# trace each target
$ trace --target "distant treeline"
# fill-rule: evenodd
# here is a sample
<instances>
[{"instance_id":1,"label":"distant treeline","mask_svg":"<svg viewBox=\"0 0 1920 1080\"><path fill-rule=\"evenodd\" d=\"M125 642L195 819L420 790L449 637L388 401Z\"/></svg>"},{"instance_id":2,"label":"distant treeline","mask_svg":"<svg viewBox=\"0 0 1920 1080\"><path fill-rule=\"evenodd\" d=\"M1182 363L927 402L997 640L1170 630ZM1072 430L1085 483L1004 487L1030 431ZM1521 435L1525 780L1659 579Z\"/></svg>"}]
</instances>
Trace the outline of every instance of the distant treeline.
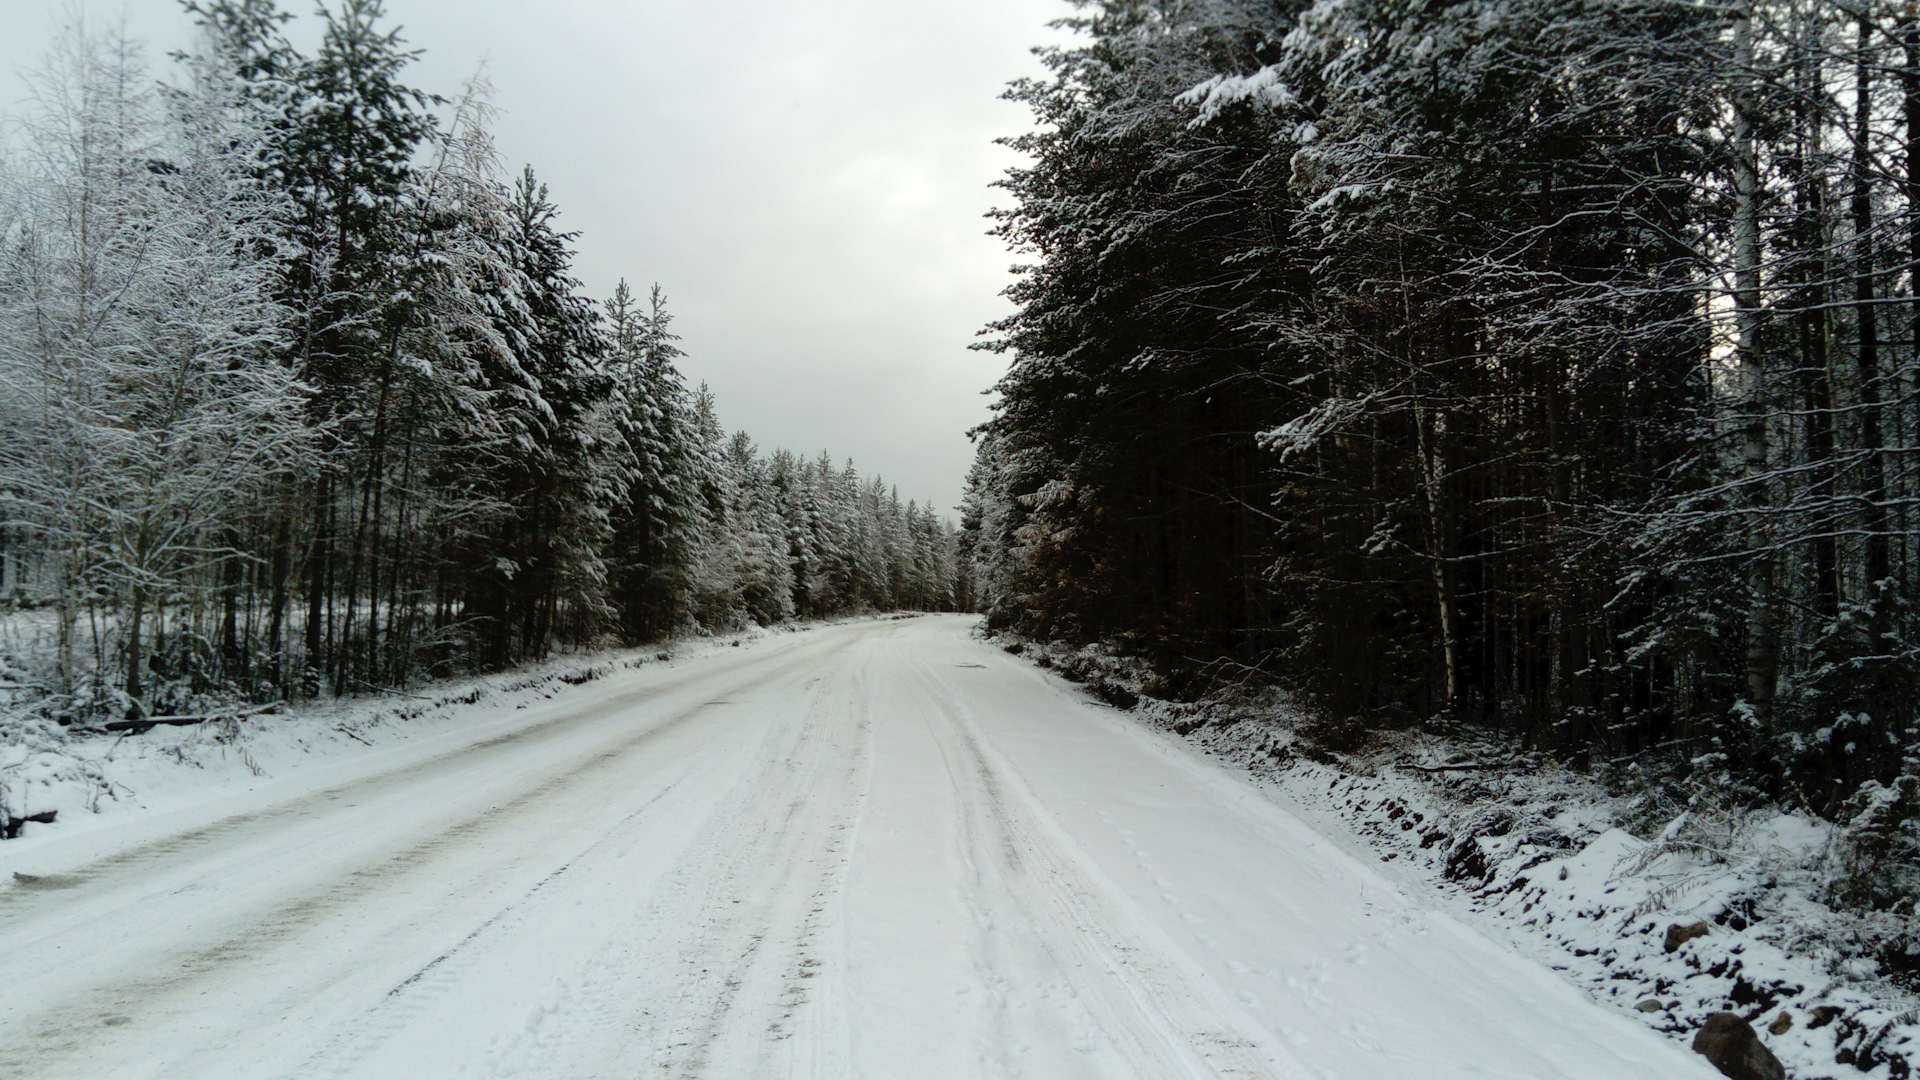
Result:
<instances>
[{"instance_id":1,"label":"distant treeline","mask_svg":"<svg viewBox=\"0 0 1920 1080\"><path fill-rule=\"evenodd\" d=\"M1920 25L1910 5L1643 0L1414 3L1397 0L1082 0L1078 44L1043 52L1053 76L1013 87L1041 126L1010 143L1032 159L1009 174L999 233L1032 255L994 345L1012 358L996 416L982 429L963 530L993 624L1042 638L1110 642L1151 661L1174 696L1247 679L1289 682L1326 713L1377 727L1469 724L1506 731L1571 763L1622 769L1664 760L1689 784L1720 784L1833 815L1901 805L1920 822L1920 788L1880 786L1920 770L1920 517L1920 295Z\"/></svg>"},{"instance_id":2,"label":"distant treeline","mask_svg":"<svg viewBox=\"0 0 1920 1080\"><path fill-rule=\"evenodd\" d=\"M411 57L376 0L347 0L324 12L325 38L311 57L292 49L272 0L208 0L186 4L203 33L160 84L143 68L136 43L74 27L55 46L0 166L0 566L7 598L51 614L22 616L5 649L44 629L48 713L70 720L127 710L178 711L207 696L265 699L376 687L540 656L558 643L627 640L871 609L964 607L971 603L951 528L926 508L827 460L759 453L745 435L726 435L707 391L684 386L661 291L590 301L570 272L573 239L532 171L503 175L490 138L487 88L476 81L457 99L434 98L402 81Z\"/></svg>"}]
</instances>

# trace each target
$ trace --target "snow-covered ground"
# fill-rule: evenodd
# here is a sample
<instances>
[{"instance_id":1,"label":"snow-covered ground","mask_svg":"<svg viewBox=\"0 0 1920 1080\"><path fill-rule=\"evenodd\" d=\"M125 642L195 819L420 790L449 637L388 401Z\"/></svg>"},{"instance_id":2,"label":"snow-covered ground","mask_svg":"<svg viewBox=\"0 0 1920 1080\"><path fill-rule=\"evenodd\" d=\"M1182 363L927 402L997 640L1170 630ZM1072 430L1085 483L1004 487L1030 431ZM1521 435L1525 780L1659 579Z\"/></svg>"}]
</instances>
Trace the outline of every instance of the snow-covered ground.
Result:
<instances>
[{"instance_id":1,"label":"snow-covered ground","mask_svg":"<svg viewBox=\"0 0 1920 1080\"><path fill-rule=\"evenodd\" d=\"M1310 716L1275 691L1264 699L1179 704L1148 699L1135 703L1138 719L1252 779L1265 794L1410 890L1433 897L1460 919L1560 972L1595 998L1686 1045L1714 1013L1729 1011L1745 1016L1795 1080L1906 1080L1920 1061L1920 1003L1883 973L1872 951L1907 915L1837 911L1822 902L1843 854L1834 826L1804 814L1746 809L1703 788L1684 812L1644 794L1613 795L1593 778L1534 757L1503 762L1502 747L1415 732L1377 736L1348 753L1329 752ZM1129 665L1096 648L1071 650L1025 644L1012 648L1088 681L1103 696L1126 700L1137 683ZM1637 822L1639 837L1621 827Z\"/></svg>"},{"instance_id":2,"label":"snow-covered ground","mask_svg":"<svg viewBox=\"0 0 1920 1080\"><path fill-rule=\"evenodd\" d=\"M29 831L0 852L0 1077L293 1077L949 1077L1706 1078L1718 1075L1700 1058L1437 908L1429 892L1399 883L1347 838L1315 829L1240 774L973 637L970 618L864 621L757 639L664 664L612 665L595 680L498 691L473 706L426 708L414 739L341 740L310 756L243 732L233 739L265 772L206 795ZM283 720L296 747L319 722Z\"/></svg>"},{"instance_id":3,"label":"snow-covered ground","mask_svg":"<svg viewBox=\"0 0 1920 1080\"><path fill-rule=\"evenodd\" d=\"M570 692L612 674L678 658L683 660L771 633L805 633L805 625L774 631L755 630L719 638L684 638L663 646L557 658L504 673L447 680L416 689L310 702L293 709L275 706L231 720L185 726L159 725L137 735L63 728L23 710L7 711L0 696L0 828L11 826L24 839L103 827L126 815L173 809L287 781L345 756L350 770L363 769L367 749L391 749L403 744L425 751L443 737L457 740L496 722L524 723L525 712ZM0 625L14 630L22 620L17 613Z\"/></svg>"}]
</instances>

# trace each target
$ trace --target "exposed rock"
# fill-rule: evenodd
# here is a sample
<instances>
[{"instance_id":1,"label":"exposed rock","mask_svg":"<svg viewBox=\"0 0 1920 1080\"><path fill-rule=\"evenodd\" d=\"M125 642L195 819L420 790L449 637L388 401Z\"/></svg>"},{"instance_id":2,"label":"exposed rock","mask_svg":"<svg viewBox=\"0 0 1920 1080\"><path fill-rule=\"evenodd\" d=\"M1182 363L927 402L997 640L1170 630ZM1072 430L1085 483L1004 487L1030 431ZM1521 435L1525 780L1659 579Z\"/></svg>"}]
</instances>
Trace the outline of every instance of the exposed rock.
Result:
<instances>
[{"instance_id":1,"label":"exposed rock","mask_svg":"<svg viewBox=\"0 0 1920 1080\"><path fill-rule=\"evenodd\" d=\"M1710 932L1710 925L1703 920L1690 924L1670 924L1666 932L1664 945L1666 953L1673 953L1689 940L1700 937L1707 936Z\"/></svg>"},{"instance_id":2,"label":"exposed rock","mask_svg":"<svg viewBox=\"0 0 1920 1080\"><path fill-rule=\"evenodd\" d=\"M0 809L0 839L17 839L26 823L52 824L58 815L58 810L50 810L18 817L11 817Z\"/></svg>"},{"instance_id":3,"label":"exposed rock","mask_svg":"<svg viewBox=\"0 0 1920 1080\"><path fill-rule=\"evenodd\" d=\"M1775 1056L1760 1040L1749 1023L1736 1013L1720 1012L1709 1015L1694 1040L1692 1047L1731 1080L1787 1080L1784 1068Z\"/></svg>"},{"instance_id":4,"label":"exposed rock","mask_svg":"<svg viewBox=\"0 0 1920 1080\"><path fill-rule=\"evenodd\" d=\"M1660 1000L1656 998L1649 998L1641 1000L1637 1003L1636 1007L1640 1012L1649 1013L1659 1011L1665 1008L1665 1004Z\"/></svg>"},{"instance_id":5,"label":"exposed rock","mask_svg":"<svg viewBox=\"0 0 1920 1080\"><path fill-rule=\"evenodd\" d=\"M1783 1009L1767 1028L1771 1034L1778 1036L1786 1033L1792 1027L1793 1021L1791 1015Z\"/></svg>"},{"instance_id":6,"label":"exposed rock","mask_svg":"<svg viewBox=\"0 0 1920 1080\"><path fill-rule=\"evenodd\" d=\"M1831 1005L1821 1005L1813 1008L1810 1012L1812 1019L1808 1027L1816 1029L1832 1023L1844 1015L1844 1009L1840 1007Z\"/></svg>"}]
</instances>

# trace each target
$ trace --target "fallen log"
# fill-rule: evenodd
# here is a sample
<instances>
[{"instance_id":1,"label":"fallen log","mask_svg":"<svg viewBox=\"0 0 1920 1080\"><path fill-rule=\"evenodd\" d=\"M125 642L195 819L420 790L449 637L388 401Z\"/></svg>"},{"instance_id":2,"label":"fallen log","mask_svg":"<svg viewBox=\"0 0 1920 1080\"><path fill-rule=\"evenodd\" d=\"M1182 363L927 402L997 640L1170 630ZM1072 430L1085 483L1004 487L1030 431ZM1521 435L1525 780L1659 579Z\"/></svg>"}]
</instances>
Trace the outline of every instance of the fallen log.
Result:
<instances>
[{"instance_id":1,"label":"fallen log","mask_svg":"<svg viewBox=\"0 0 1920 1080\"><path fill-rule=\"evenodd\" d=\"M237 720L272 712L285 703L278 701L248 710L236 712L231 711L197 715L182 715L150 716L134 719L109 722L103 725L105 731L120 731L132 734L141 734L157 726L186 726L228 719Z\"/></svg>"}]
</instances>

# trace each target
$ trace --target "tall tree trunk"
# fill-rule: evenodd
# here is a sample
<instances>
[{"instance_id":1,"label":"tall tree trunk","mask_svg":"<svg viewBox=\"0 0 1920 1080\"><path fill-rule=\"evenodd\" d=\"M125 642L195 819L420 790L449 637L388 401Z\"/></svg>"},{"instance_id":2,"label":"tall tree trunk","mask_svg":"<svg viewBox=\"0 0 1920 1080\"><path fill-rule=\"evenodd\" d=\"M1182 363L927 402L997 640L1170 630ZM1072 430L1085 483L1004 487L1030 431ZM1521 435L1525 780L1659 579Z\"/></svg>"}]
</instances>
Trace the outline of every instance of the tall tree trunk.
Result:
<instances>
[{"instance_id":1,"label":"tall tree trunk","mask_svg":"<svg viewBox=\"0 0 1920 1080\"><path fill-rule=\"evenodd\" d=\"M144 664L142 631L146 613L145 609L147 597L145 584L136 584L132 587L129 604L124 691L133 700L135 713L139 712L141 700L144 695L143 668Z\"/></svg>"},{"instance_id":2,"label":"tall tree trunk","mask_svg":"<svg viewBox=\"0 0 1920 1080\"><path fill-rule=\"evenodd\" d=\"M334 674L334 692L336 696L345 694L357 668L353 661L352 635L355 627L361 572L364 562L364 549L371 506L372 492L380 483L376 464L370 464L360 492L359 508L356 514L346 582L338 659Z\"/></svg>"},{"instance_id":3,"label":"tall tree trunk","mask_svg":"<svg viewBox=\"0 0 1920 1080\"><path fill-rule=\"evenodd\" d=\"M244 567L239 555L240 539L237 528L229 527L224 531L223 546L227 549L221 564L221 600L222 606L220 631L222 674L231 677L240 672L241 662L238 628L238 609Z\"/></svg>"},{"instance_id":4,"label":"tall tree trunk","mask_svg":"<svg viewBox=\"0 0 1920 1080\"><path fill-rule=\"evenodd\" d=\"M350 644L352 631L357 619L363 568L367 571L370 609L368 627L363 633L368 654L373 651L377 623L373 616L379 605L377 573L378 529L376 518L384 485L384 465L388 420L388 411L397 334L391 346L384 353L376 397L373 429L358 512L355 523L346 589L346 609L342 634L342 653L335 679L336 694L343 693L361 666L355 663ZM371 532L372 550L367 546ZM369 654L368 666L374 663Z\"/></svg>"},{"instance_id":5,"label":"tall tree trunk","mask_svg":"<svg viewBox=\"0 0 1920 1080\"><path fill-rule=\"evenodd\" d=\"M275 530L269 566L270 585L269 616L267 638L267 651L270 667L268 678L278 686L283 686L285 659L282 640L286 607L289 596L292 536L291 504L281 506L275 516Z\"/></svg>"},{"instance_id":6,"label":"tall tree trunk","mask_svg":"<svg viewBox=\"0 0 1920 1080\"><path fill-rule=\"evenodd\" d=\"M71 696L75 689L75 665L76 629L79 613L78 559L72 542L61 543L62 550L56 551L56 591L54 604L56 621L56 650L55 665L62 694Z\"/></svg>"},{"instance_id":7,"label":"tall tree trunk","mask_svg":"<svg viewBox=\"0 0 1920 1080\"><path fill-rule=\"evenodd\" d=\"M326 658L323 646L325 610L332 560L331 516L332 504L332 479L330 474L323 472L316 486L314 509L314 530L306 560L307 590L307 614L304 628L305 666L309 671L321 671Z\"/></svg>"},{"instance_id":8,"label":"tall tree trunk","mask_svg":"<svg viewBox=\"0 0 1920 1080\"><path fill-rule=\"evenodd\" d=\"M1876 315L1872 191L1872 21L1863 13L1858 20L1858 50L1855 87L1856 105L1851 209L1855 234L1855 302L1859 335L1857 362L1859 383L1861 448L1864 453L1861 493L1865 498L1862 526L1865 535L1865 572L1870 596L1889 573L1885 478L1880 409L1879 341ZM1876 604L1876 630L1884 622L1878 615L1885 604Z\"/></svg>"},{"instance_id":9,"label":"tall tree trunk","mask_svg":"<svg viewBox=\"0 0 1920 1080\"><path fill-rule=\"evenodd\" d=\"M414 478L413 473L415 434L413 423L409 422L404 429L399 498L392 538L393 550L389 559L388 638L389 655L386 666L395 684L403 683L409 674L408 659L415 629L420 617L418 568L410 560L410 542L414 534L409 519ZM408 582L408 599L404 621L398 625L398 638L395 629L395 621L401 611L403 574Z\"/></svg>"},{"instance_id":10,"label":"tall tree trunk","mask_svg":"<svg viewBox=\"0 0 1920 1080\"><path fill-rule=\"evenodd\" d=\"M1775 570L1777 559L1768 510L1768 425L1770 410L1767 374L1758 336L1762 320L1759 176L1751 7L1743 10L1734 27L1733 164L1735 201L1733 238L1736 353L1740 413L1739 448L1750 556L1745 679L1747 701L1763 725L1771 724L1779 657Z\"/></svg>"},{"instance_id":11,"label":"tall tree trunk","mask_svg":"<svg viewBox=\"0 0 1920 1080\"><path fill-rule=\"evenodd\" d=\"M1818 64L1802 63L1798 97L1798 141L1795 170L1797 224L1795 242L1801 254L1798 272L1802 285L1797 298L1801 388L1805 419L1805 448L1809 469L1809 493L1817 509L1813 539L1815 611L1828 622L1838 616L1841 587L1837 545L1838 522L1836 481L1833 464L1835 446L1831 359L1831 322L1828 310L1828 196L1826 180L1819 163L1825 131L1824 114L1812 104L1822 97Z\"/></svg>"},{"instance_id":12,"label":"tall tree trunk","mask_svg":"<svg viewBox=\"0 0 1920 1080\"><path fill-rule=\"evenodd\" d=\"M1920 2L1907 0L1901 22L1902 58L1900 72L1905 141L1904 190L1906 208L1908 288L1911 299L1907 324L1909 380L1904 388L1896 379L1895 398L1920 393ZM1909 538L1902 542L1901 581L1913 582L1909 559L1913 556L1909 512L1903 500L1898 533ZM1906 437L1897 440L1909 447L1916 428L1920 428L1920 415L1913 415L1911 421L1904 424L1896 418L1896 427L1905 427ZM1904 494L1912 496L1913 471L1909 466Z\"/></svg>"},{"instance_id":13,"label":"tall tree trunk","mask_svg":"<svg viewBox=\"0 0 1920 1080\"><path fill-rule=\"evenodd\" d=\"M1443 492L1441 486L1444 475L1440 443L1441 439L1440 422L1437 417L1430 420L1426 410L1416 403L1415 416L1418 453L1425 504L1427 530L1430 550L1428 555L1439 623L1444 671L1444 712L1450 715L1458 704L1459 684L1459 667L1454 612L1446 571L1447 534Z\"/></svg>"}]
</instances>

